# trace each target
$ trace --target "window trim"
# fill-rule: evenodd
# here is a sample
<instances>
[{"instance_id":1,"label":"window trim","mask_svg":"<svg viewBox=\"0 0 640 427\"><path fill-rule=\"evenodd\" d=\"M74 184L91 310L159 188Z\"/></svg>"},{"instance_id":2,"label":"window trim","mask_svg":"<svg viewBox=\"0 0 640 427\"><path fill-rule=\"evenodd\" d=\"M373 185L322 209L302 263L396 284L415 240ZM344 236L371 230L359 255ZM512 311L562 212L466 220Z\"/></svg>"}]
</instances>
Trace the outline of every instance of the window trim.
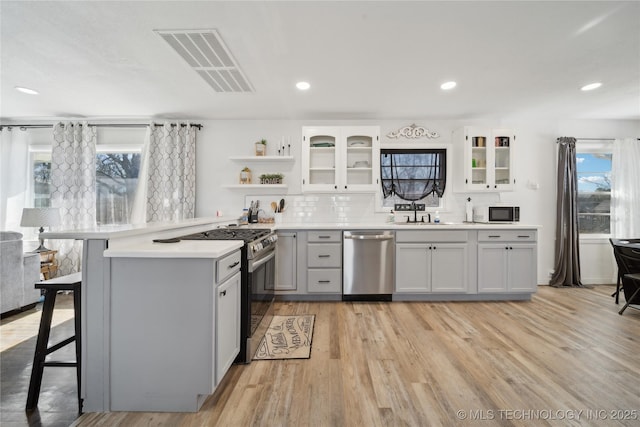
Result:
<instances>
[{"instance_id":1,"label":"window trim","mask_svg":"<svg viewBox=\"0 0 640 427\"><path fill-rule=\"evenodd\" d=\"M30 144L28 148L28 154L27 181L26 196L28 203L28 207L33 207L33 201L35 197L34 191L35 191L33 179L34 167L34 155L40 153L52 153L52 143L47 144ZM107 153L125 153L142 154L144 143L132 143L130 144L96 144L96 154Z\"/></svg>"},{"instance_id":2,"label":"window trim","mask_svg":"<svg viewBox=\"0 0 640 427\"><path fill-rule=\"evenodd\" d=\"M613 148L611 143L606 141L582 141L578 140L576 144L576 158L581 154L613 154ZM579 233L580 240L605 240L611 237L611 233ZM610 213L608 217L612 217Z\"/></svg>"}]
</instances>

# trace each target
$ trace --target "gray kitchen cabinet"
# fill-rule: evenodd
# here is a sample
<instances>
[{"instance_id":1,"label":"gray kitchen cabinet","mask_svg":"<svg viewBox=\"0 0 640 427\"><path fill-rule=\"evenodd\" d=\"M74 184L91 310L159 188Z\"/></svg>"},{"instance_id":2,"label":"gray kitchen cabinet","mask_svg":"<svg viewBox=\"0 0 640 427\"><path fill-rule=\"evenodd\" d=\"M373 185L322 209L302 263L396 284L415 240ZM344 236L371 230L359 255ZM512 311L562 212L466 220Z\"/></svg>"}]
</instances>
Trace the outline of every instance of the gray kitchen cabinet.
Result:
<instances>
[{"instance_id":1,"label":"gray kitchen cabinet","mask_svg":"<svg viewBox=\"0 0 640 427\"><path fill-rule=\"evenodd\" d=\"M440 293L454 293L467 292L468 286L467 268L468 262L468 252L466 243L396 243L396 293L423 293L427 292Z\"/></svg>"},{"instance_id":2,"label":"gray kitchen cabinet","mask_svg":"<svg viewBox=\"0 0 640 427\"><path fill-rule=\"evenodd\" d=\"M342 231L330 230L328 231L309 231L307 234L307 292L310 294L319 293L342 294Z\"/></svg>"},{"instance_id":3,"label":"gray kitchen cabinet","mask_svg":"<svg viewBox=\"0 0 640 427\"><path fill-rule=\"evenodd\" d=\"M302 192L377 192L379 181L379 137L380 129L376 126L369 126L357 127L353 126L333 127L303 127L302 182Z\"/></svg>"},{"instance_id":4,"label":"gray kitchen cabinet","mask_svg":"<svg viewBox=\"0 0 640 427\"><path fill-rule=\"evenodd\" d=\"M531 293L536 291L537 263L537 235L536 230L500 230L488 231L484 230L478 232L478 293Z\"/></svg>"},{"instance_id":5,"label":"gray kitchen cabinet","mask_svg":"<svg viewBox=\"0 0 640 427\"><path fill-rule=\"evenodd\" d=\"M293 291L297 289L297 257L298 253L297 246L297 232L278 232L277 248L276 255L276 270L275 291Z\"/></svg>"},{"instance_id":6,"label":"gray kitchen cabinet","mask_svg":"<svg viewBox=\"0 0 640 427\"><path fill-rule=\"evenodd\" d=\"M109 317L110 345L109 375L110 393L109 411L126 411L197 412L207 397L213 393L238 353L240 344L240 276L239 251L235 250L218 260L203 258L159 258L111 257L108 272L110 280L110 302L113 315Z\"/></svg>"},{"instance_id":7,"label":"gray kitchen cabinet","mask_svg":"<svg viewBox=\"0 0 640 427\"><path fill-rule=\"evenodd\" d=\"M397 231L396 236L396 293L466 293L469 288L468 232L459 230L435 230L431 231Z\"/></svg>"},{"instance_id":8,"label":"gray kitchen cabinet","mask_svg":"<svg viewBox=\"0 0 640 427\"><path fill-rule=\"evenodd\" d=\"M240 338L241 334L240 327L241 318L240 313L241 283L241 276L240 272L236 272L233 276L217 286L215 295L216 317L216 342L215 351L216 357L215 386L217 387L227 371L233 363L240 350Z\"/></svg>"}]
</instances>

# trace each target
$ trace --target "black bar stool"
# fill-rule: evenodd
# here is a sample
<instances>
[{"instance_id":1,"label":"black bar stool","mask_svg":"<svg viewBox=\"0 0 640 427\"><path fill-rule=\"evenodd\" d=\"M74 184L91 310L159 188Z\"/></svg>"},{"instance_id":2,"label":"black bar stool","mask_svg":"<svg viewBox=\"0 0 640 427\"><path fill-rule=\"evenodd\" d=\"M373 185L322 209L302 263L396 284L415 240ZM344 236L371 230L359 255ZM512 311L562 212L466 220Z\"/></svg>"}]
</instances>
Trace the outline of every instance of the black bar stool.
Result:
<instances>
[{"instance_id":1,"label":"black bar stool","mask_svg":"<svg viewBox=\"0 0 640 427\"><path fill-rule=\"evenodd\" d=\"M82 413L81 383L81 272L42 281L36 283L35 288L45 290L42 314L36 346L26 405L27 412L35 409L38 403L44 367L76 367L79 413ZM73 291L74 305L74 317L75 335L64 340L48 348L52 319L56 297L58 291ZM45 361L46 356L69 344L75 340L76 362L69 362Z\"/></svg>"}]
</instances>

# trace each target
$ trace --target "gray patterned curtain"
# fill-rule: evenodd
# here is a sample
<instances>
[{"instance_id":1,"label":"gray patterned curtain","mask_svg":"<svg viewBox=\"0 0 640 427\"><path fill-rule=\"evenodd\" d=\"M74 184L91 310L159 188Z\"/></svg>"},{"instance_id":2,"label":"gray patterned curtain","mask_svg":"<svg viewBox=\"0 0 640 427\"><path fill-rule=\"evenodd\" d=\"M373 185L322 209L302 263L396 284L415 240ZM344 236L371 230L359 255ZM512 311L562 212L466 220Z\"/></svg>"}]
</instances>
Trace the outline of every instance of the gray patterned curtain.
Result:
<instances>
[{"instance_id":1,"label":"gray patterned curtain","mask_svg":"<svg viewBox=\"0 0 640 427\"><path fill-rule=\"evenodd\" d=\"M57 123L53 129L52 159L51 166L51 207L56 207L60 209L61 221L61 229L90 229L96 226L96 128L88 126L87 122L77 123ZM52 242L52 246L58 250L59 275L64 275L79 271L81 266L82 242L71 240L59 240Z\"/></svg>"},{"instance_id":2,"label":"gray patterned curtain","mask_svg":"<svg viewBox=\"0 0 640 427\"><path fill-rule=\"evenodd\" d=\"M147 133L139 179L139 184L131 222L157 222L170 221L193 218L195 214L195 149L197 128L188 123L180 123L172 124L167 122L161 126L150 125Z\"/></svg>"},{"instance_id":3,"label":"gray patterned curtain","mask_svg":"<svg viewBox=\"0 0 640 427\"><path fill-rule=\"evenodd\" d=\"M557 211L555 253L555 269L549 284L555 287L581 287L578 220L577 197L577 179L575 138L567 137L560 137L558 141L557 198Z\"/></svg>"}]
</instances>

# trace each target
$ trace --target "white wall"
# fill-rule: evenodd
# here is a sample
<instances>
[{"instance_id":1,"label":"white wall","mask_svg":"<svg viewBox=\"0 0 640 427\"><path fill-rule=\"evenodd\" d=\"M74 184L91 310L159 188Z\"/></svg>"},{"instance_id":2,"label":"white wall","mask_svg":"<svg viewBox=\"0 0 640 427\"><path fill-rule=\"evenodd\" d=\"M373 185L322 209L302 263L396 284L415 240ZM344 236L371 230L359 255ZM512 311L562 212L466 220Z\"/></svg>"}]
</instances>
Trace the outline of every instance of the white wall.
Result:
<instances>
[{"instance_id":1,"label":"white wall","mask_svg":"<svg viewBox=\"0 0 640 427\"><path fill-rule=\"evenodd\" d=\"M423 145L451 143L451 131L466 125L479 125L514 129L517 135L516 150L516 180L515 191L501 194L453 194L450 205L451 211L442 213L442 221L461 221L464 217L464 203L467 195L480 204L503 202L521 206L521 223L539 225L538 284L548 283L549 273L554 268L555 236L555 214L556 138L560 136L572 136L580 138L640 137L640 120L598 120L494 122L475 120L436 120L408 119L404 120L323 121L251 120L201 121L203 128L199 134L197 146L197 171L196 216L214 216L219 209L225 215L239 216L242 209L250 200L259 198L264 201L275 200L284 197L300 206L325 203L330 200L322 196L314 198L300 196L301 186L301 127L307 125L377 125L381 127L382 143L391 141L384 135L401 127L414 123L438 132L442 136L436 140L426 140ZM583 282L588 283L613 282L615 275L614 263L608 241L583 241L581 248ZM268 195L250 194L224 188L223 185L237 184L239 172L245 166L252 167L255 177L263 173L283 171L288 188L287 194ZM229 156L249 156L254 154L254 143L263 138L268 140L268 154L275 155L275 146L283 137L291 142L291 153L295 159L294 163L266 165L247 165L229 160ZM343 205L347 203L353 204L350 210L341 213L352 218L384 220L385 214L369 212L373 203L367 196L359 196L336 203L334 210L346 209ZM103 142L108 138L110 143L130 143L144 138L144 130L101 128L99 138ZM32 130L34 143L50 142L49 130ZM325 220L333 210L326 209L319 211Z\"/></svg>"},{"instance_id":2,"label":"white wall","mask_svg":"<svg viewBox=\"0 0 640 427\"><path fill-rule=\"evenodd\" d=\"M384 135L401 127L415 123L442 134L437 140L425 140L424 145L444 143L451 143L451 131L466 125L477 125L512 128L516 130L516 180L515 191L501 194L453 194L451 211L441 213L443 221L461 221L464 216L464 202L467 196L482 204L502 202L521 206L521 223L539 225L538 283L546 284L554 267L556 190L555 186L557 145L555 141L558 136L572 136L584 138L640 137L640 121L600 120L581 120L558 122L483 122L476 120L432 120L410 119L394 121L388 120L340 121L279 121L267 120L245 121L202 121L204 127L199 135L197 153L197 193L196 212L198 216L213 216L219 209L226 215L239 215L246 203L253 199L270 200L286 196L288 200L305 205L315 201L300 197L301 183L300 159L301 153L301 127L307 125L377 125L381 126L382 144L390 141ZM246 164L230 161L229 156L253 155L253 143L265 137L270 143L279 141L284 137L291 140L291 152L296 162L287 166L247 165L254 170L254 176L269 172L283 172L289 188L287 194L271 195L245 194L236 190L224 189L223 185L237 183L239 172ZM581 246L583 283L611 283L616 275L609 243L605 241L588 241ZM373 203L366 197L354 197L348 202L356 204L351 211L360 218L384 220L384 214L361 215L364 209L370 210ZM273 144L269 144L269 154L275 154ZM323 203L327 200L321 196L314 203Z\"/></svg>"}]
</instances>

